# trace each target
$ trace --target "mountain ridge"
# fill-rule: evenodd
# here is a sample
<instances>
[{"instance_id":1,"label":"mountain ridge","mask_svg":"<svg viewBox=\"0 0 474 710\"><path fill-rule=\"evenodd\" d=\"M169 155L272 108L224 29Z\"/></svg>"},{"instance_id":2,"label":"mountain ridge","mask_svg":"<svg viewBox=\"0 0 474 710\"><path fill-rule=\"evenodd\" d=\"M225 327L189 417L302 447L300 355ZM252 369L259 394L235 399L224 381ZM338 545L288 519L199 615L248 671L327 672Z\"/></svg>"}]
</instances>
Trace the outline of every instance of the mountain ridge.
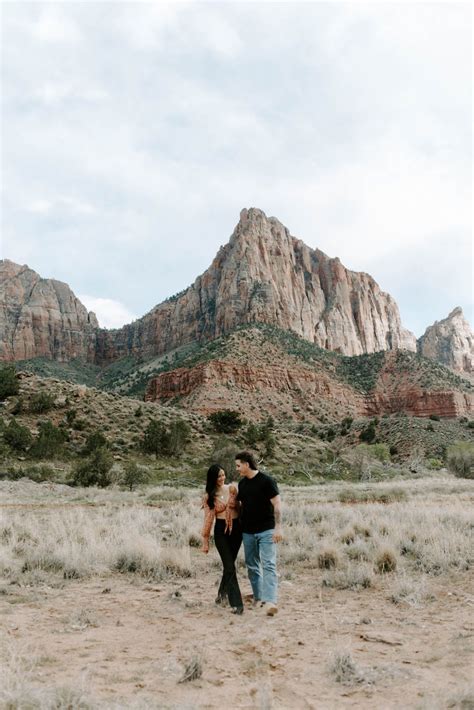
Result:
<instances>
[{"instance_id":1,"label":"mountain ridge","mask_svg":"<svg viewBox=\"0 0 474 710\"><path fill-rule=\"evenodd\" d=\"M147 314L121 328L110 330L99 328L94 314L87 311L65 283L43 279L28 267L19 267L8 261L0 262L0 340L3 344L0 354L2 360L19 360L44 357L66 362L78 358L104 367L129 356L147 358L163 355L187 344L212 340L232 331L241 325L265 323L293 332L320 347L350 355L396 349L420 350L413 334L403 328L395 299L381 290L369 273L347 270L337 257L331 258L318 249L312 249L297 238L275 217L267 217L259 208L242 209L239 221L228 242L220 248L208 269L187 288L153 307ZM1 278L16 268L19 273L28 274L33 287L30 294L11 285L12 279ZM452 354L450 366L462 370L465 365L471 367L474 356L464 353L464 357ZM43 303L30 297L38 283L42 283ZM465 336L462 347L473 350L474 339ZM454 335L444 348L458 347L460 340ZM437 357L436 347L431 348Z\"/></svg>"}]
</instances>

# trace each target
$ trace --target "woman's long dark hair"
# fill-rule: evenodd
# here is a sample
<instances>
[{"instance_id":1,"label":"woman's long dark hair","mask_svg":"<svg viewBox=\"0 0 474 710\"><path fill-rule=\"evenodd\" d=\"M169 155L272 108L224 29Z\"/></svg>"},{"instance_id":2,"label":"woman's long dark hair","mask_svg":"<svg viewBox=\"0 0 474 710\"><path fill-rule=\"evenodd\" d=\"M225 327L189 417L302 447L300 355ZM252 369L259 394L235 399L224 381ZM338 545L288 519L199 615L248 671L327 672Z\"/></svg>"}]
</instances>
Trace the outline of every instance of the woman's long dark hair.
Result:
<instances>
[{"instance_id":1,"label":"woman's long dark hair","mask_svg":"<svg viewBox=\"0 0 474 710\"><path fill-rule=\"evenodd\" d=\"M219 473L224 468L219 464L215 463L208 469L206 482L207 504L211 510L214 508L215 498L215 492L217 485L217 481Z\"/></svg>"}]
</instances>

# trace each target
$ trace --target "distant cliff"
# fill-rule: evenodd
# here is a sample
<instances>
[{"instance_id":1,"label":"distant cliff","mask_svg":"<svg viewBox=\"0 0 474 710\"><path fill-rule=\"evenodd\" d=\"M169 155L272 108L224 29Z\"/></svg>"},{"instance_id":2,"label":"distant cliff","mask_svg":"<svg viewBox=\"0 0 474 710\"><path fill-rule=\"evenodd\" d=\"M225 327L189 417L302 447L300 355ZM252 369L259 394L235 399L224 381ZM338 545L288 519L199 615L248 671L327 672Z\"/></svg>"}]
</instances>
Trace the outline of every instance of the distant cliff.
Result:
<instances>
[{"instance_id":1,"label":"distant cliff","mask_svg":"<svg viewBox=\"0 0 474 710\"><path fill-rule=\"evenodd\" d=\"M67 284L55 280L43 279L35 272L26 266L20 266L8 260L0 260L0 360L22 360L40 356L61 361L68 361L75 358L80 358L92 361L95 357L95 342L98 325L95 315L88 312L81 302L77 299Z\"/></svg>"},{"instance_id":2,"label":"distant cliff","mask_svg":"<svg viewBox=\"0 0 474 710\"><path fill-rule=\"evenodd\" d=\"M473 368L473 335L460 310L456 309L447 319L429 328L417 344L414 335L402 327L397 305L392 297L382 291L370 275L347 270L337 258L331 258L319 250L313 250L297 239L274 217L269 218L259 209L242 209L239 221L228 243L221 248L209 268L185 291L157 306L137 321L116 330L99 329L94 313L88 312L65 283L42 278L26 266L20 266L6 260L0 262L0 360L20 360L42 356L60 361L79 358L105 366L126 355L135 355L145 358L163 354L188 343L205 342L231 332L238 326L255 323L268 324L291 331L322 348L350 355L397 349L416 350L461 372L471 372Z\"/></svg>"},{"instance_id":3,"label":"distant cliff","mask_svg":"<svg viewBox=\"0 0 474 710\"><path fill-rule=\"evenodd\" d=\"M474 373L474 335L468 322L464 317L462 309L458 307L451 312L446 319L436 322L431 326L427 328L423 336L418 340L417 347L419 353L426 357L436 360L458 372Z\"/></svg>"},{"instance_id":4,"label":"distant cliff","mask_svg":"<svg viewBox=\"0 0 474 710\"><path fill-rule=\"evenodd\" d=\"M97 357L99 362L106 362L129 353L139 353L145 356L164 353L185 343L216 338L242 324L265 323L288 329L324 348L351 355L398 348L416 349L416 338L401 326L398 308L392 297L382 291L370 275L348 271L337 258L333 259L318 250L313 250L297 239L275 218L269 218L259 209L242 210L240 219L228 244L222 247L208 270L193 283L183 294L156 307L148 314L134 323L116 331L101 331L98 336Z\"/></svg>"}]
</instances>

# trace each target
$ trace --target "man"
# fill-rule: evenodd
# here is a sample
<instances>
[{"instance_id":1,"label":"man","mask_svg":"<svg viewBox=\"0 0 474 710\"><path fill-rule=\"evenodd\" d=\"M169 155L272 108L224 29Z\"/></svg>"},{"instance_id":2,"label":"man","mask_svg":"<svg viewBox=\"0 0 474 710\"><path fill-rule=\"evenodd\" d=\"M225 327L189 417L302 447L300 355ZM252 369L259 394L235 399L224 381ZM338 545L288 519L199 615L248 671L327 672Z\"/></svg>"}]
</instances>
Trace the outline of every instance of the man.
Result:
<instances>
[{"instance_id":1,"label":"man","mask_svg":"<svg viewBox=\"0 0 474 710\"><path fill-rule=\"evenodd\" d=\"M238 488L238 498L242 506L242 528L245 559L249 578L253 592L254 603L260 602L269 617L275 615L278 610L277 604L278 582L276 567L277 550L275 545L282 540L281 527L281 501L277 484L268 474L259 471L254 457L248 450L236 454L236 469L241 477Z\"/></svg>"}]
</instances>

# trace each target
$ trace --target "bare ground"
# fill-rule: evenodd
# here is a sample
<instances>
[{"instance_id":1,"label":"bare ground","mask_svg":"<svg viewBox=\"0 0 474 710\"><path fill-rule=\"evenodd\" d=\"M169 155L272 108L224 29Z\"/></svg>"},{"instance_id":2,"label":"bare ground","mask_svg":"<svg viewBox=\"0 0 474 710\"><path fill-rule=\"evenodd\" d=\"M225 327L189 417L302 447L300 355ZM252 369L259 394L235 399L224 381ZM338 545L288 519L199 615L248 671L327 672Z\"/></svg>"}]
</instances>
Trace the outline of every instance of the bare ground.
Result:
<instances>
[{"instance_id":1,"label":"bare ground","mask_svg":"<svg viewBox=\"0 0 474 710\"><path fill-rule=\"evenodd\" d=\"M83 688L95 707L133 706L168 708L339 708L396 708L473 707L473 694L466 691L473 677L474 605L472 571L430 579L430 602L417 607L405 603L395 604L390 599L390 574L380 578L374 588L357 591L338 590L321 587L322 571L303 568L281 584L280 612L275 618L266 618L259 609L247 608L242 618L214 605L218 570L211 560L194 551L197 576L151 584L132 576L113 575L66 581L60 587L4 585L0 599L0 622L6 645L20 656L35 656L29 682L38 689L65 686ZM332 668L349 651L355 666L338 682ZM192 659L202 662L202 676L188 682L179 682ZM248 591L248 584L241 568L242 591Z\"/></svg>"}]
</instances>

